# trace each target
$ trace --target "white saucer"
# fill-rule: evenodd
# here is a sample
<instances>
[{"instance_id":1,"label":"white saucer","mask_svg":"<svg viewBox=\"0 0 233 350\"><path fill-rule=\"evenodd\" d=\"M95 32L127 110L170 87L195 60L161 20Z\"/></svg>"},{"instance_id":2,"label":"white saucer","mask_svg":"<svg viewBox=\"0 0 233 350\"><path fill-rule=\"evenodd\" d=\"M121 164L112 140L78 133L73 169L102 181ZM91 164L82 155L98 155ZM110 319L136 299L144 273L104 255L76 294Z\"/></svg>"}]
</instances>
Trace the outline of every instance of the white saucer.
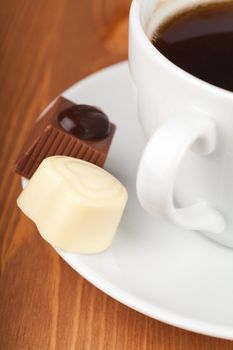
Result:
<instances>
[{"instance_id":1,"label":"white saucer","mask_svg":"<svg viewBox=\"0 0 233 350\"><path fill-rule=\"evenodd\" d=\"M137 200L135 190L135 176L140 156L145 145L145 140L137 119L135 95L130 80L127 63L122 63L103 70L87 78L73 86L62 95L78 103L86 103L101 107L118 127L108 158L105 168L117 177L127 187L129 194L129 202L119 229L113 244L110 249L101 254L90 256L70 254L57 250L67 263L98 288L119 301L138 311L161 321L192 331L209 335L233 340L233 250L227 249L212 242L197 233L186 231L159 221L151 217L142 210Z\"/></svg>"}]
</instances>

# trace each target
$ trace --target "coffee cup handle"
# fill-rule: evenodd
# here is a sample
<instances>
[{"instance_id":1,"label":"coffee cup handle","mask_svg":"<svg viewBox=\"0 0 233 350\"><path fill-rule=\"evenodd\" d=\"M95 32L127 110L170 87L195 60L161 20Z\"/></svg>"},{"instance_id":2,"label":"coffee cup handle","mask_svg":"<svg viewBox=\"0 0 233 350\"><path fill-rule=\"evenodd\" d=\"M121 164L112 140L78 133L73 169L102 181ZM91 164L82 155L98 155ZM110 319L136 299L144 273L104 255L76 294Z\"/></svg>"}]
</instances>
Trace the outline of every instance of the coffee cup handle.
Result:
<instances>
[{"instance_id":1,"label":"coffee cup handle","mask_svg":"<svg viewBox=\"0 0 233 350\"><path fill-rule=\"evenodd\" d=\"M204 200L199 201L191 206L182 208L174 208L173 192L178 169L184 155L190 148L195 152L203 156L206 156L214 151L216 144L216 126L213 120L203 117L191 116L189 117L178 117L169 120L156 131L149 141L144 151L139 165L137 177L137 192L140 203L144 209L153 215L158 214L168 221L187 229L203 231L214 234L222 233L225 229L225 220L221 214Z\"/></svg>"}]
</instances>

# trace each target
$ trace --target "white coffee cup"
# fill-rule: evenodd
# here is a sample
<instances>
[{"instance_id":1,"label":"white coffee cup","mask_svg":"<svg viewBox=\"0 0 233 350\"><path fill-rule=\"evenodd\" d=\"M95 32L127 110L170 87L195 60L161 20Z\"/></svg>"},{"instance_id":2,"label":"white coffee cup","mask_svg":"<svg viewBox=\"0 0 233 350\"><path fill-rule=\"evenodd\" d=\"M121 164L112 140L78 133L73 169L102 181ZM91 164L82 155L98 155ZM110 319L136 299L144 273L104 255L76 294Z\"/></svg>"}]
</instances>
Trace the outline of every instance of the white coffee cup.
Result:
<instances>
[{"instance_id":1,"label":"white coffee cup","mask_svg":"<svg viewBox=\"0 0 233 350\"><path fill-rule=\"evenodd\" d=\"M135 84L137 92L139 117L144 131L149 140L142 156L137 175L137 191L140 202L145 209L153 215L160 215L166 220L185 228L200 231L210 238L229 247L233 247L233 93L207 83L187 73L169 61L154 47L150 41L153 32L166 17L189 5L212 2L205 0L134 0L131 6L129 36L129 63L131 75ZM174 197L178 204L178 209L174 204Z\"/></svg>"}]
</instances>

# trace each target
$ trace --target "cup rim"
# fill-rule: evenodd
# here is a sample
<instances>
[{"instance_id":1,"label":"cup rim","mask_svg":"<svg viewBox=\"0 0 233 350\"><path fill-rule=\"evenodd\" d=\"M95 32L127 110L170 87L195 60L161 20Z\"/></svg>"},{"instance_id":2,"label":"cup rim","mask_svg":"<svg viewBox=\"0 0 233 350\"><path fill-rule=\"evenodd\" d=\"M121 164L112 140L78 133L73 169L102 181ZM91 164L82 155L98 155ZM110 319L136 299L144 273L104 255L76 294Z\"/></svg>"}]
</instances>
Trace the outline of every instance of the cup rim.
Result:
<instances>
[{"instance_id":1,"label":"cup rim","mask_svg":"<svg viewBox=\"0 0 233 350\"><path fill-rule=\"evenodd\" d=\"M155 47L153 45L146 34L141 22L140 13L144 0L133 0L131 5L130 12L130 24L134 29L136 31L136 35L138 39L144 45L145 49L150 56L155 59L159 60L162 66L174 74L178 74L180 79L187 80L192 84L201 89L212 93L221 97L233 100L233 92L214 85L207 82L189 73L178 66L168 59Z\"/></svg>"}]
</instances>

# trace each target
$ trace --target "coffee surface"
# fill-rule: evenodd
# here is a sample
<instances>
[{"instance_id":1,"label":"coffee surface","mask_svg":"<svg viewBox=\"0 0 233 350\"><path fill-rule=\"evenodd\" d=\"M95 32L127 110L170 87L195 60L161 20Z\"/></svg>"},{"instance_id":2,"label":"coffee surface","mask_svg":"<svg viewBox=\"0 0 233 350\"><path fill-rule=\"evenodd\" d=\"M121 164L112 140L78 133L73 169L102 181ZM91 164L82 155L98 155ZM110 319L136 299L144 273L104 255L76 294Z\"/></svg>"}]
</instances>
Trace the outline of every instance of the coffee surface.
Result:
<instances>
[{"instance_id":1,"label":"coffee surface","mask_svg":"<svg viewBox=\"0 0 233 350\"><path fill-rule=\"evenodd\" d=\"M153 45L168 59L181 68L195 76L209 83L233 92L233 1L226 2L211 4L190 9L180 13L164 22L154 33L152 41Z\"/></svg>"}]
</instances>

